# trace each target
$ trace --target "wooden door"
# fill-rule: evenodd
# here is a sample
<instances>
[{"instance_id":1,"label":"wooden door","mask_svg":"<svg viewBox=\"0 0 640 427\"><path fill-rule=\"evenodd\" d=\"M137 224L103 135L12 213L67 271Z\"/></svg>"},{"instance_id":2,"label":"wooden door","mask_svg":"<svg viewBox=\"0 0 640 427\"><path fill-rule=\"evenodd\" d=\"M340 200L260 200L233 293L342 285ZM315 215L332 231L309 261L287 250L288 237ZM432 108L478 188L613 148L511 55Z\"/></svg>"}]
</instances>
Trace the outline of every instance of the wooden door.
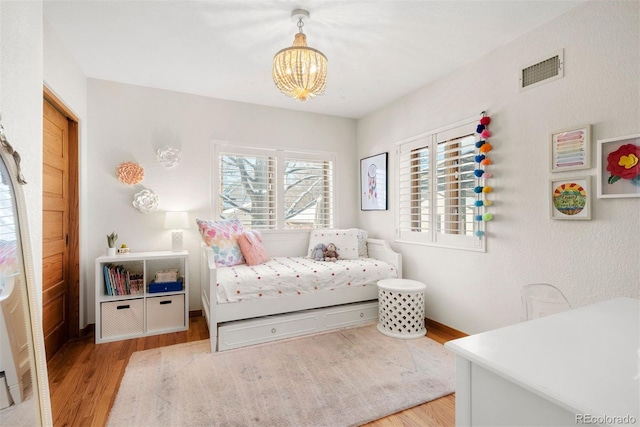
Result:
<instances>
[{"instance_id":1,"label":"wooden door","mask_svg":"<svg viewBox=\"0 0 640 427\"><path fill-rule=\"evenodd\" d=\"M44 99L43 120L43 225L43 326L47 361L60 349L68 339L69 323L69 271L68 267L69 251L69 127L67 118L48 101Z\"/></svg>"}]
</instances>

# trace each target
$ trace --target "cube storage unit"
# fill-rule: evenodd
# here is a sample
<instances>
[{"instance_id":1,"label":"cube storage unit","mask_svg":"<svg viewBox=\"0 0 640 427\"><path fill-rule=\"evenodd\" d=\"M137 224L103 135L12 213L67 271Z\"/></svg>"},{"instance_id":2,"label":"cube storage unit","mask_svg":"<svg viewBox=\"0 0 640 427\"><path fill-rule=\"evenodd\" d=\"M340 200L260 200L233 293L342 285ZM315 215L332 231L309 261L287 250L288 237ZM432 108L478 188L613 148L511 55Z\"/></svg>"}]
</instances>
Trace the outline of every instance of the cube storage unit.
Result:
<instances>
[{"instance_id":1,"label":"cube storage unit","mask_svg":"<svg viewBox=\"0 0 640 427\"><path fill-rule=\"evenodd\" d=\"M95 262L95 297L96 311L95 342L100 343L172 332L188 330L188 316L189 312L188 301L188 252L159 251L161 252L141 252L98 257ZM177 282L156 283L156 272L176 268L181 276Z\"/></svg>"}]
</instances>

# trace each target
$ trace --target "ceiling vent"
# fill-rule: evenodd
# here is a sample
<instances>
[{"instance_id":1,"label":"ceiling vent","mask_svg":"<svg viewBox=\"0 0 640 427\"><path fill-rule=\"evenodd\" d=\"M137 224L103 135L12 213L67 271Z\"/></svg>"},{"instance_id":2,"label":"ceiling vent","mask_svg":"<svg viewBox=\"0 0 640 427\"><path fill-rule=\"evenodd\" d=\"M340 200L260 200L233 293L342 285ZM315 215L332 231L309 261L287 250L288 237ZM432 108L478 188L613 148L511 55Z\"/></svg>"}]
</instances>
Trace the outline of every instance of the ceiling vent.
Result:
<instances>
[{"instance_id":1,"label":"ceiling vent","mask_svg":"<svg viewBox=\"0 0 640 427\"><path fill-rule=\"evenodd\" d=\"M520 90L525 90L563 77L564 73L563 49L550 56L522 68L520 76Z\"/></svg>"}]
</instances>

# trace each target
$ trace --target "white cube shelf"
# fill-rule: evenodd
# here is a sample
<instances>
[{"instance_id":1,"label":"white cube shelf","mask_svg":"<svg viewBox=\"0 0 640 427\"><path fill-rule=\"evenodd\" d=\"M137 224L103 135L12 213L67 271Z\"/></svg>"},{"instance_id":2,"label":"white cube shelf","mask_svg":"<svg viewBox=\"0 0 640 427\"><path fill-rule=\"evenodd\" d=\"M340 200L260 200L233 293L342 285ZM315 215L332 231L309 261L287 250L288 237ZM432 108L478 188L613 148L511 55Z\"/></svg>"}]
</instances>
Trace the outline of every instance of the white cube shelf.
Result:
<instances>
[{"instance_id":1,"label":"white cube shelf","mask_svg":"<svg viewBox=\"0 0 640 427\"><path fill-rule=\"evenodd\" d=\"M96 312L95 342L100 343L172 332L188 330L189 301L188 294L189 285L188 274L188 252L158 251L160 252L140 252L98 257L95 262L95 296ZM171 268L178 269L182 280L175 288L160 292L150 292L150 284L155 277L154 273ZM108 267L105 273L105 266L121 266L131 279L133 274L137 275L140 287L134 285L135 280L124 281L110 276ZM111 286L107 285L107 280L115 285Z\"/></svg>"}]
</instances>

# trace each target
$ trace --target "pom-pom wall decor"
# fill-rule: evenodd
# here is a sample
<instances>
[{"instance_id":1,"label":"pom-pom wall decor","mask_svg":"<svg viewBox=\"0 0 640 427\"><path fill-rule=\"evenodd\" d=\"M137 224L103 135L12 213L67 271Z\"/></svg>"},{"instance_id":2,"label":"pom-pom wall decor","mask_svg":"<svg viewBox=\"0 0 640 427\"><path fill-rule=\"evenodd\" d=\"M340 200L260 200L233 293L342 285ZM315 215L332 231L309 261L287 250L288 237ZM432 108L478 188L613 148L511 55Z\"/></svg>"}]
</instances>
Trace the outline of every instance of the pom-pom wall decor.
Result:
<instances>
[{"instance_id":1,"label":"pom-pom wall decor","mask_svg":"<svg viewBox=\"0 0 640 427\"><path fill-rule=\"evenodd\" d=\"M133 206L141 212L146 213L156 210L158 205L158 195L153 192L153 190L145 189L140 192L135 194L133 201Z\"/></svg>"},{"instance_id":2,"label":"pom-pom wall decor","mask_svg":"<svg viewBox=\"0 0 640 427\"><path fill-rule=\"evenodd\" d=\"M487 180L492 178L492 174L486 171L486 167L492 163L490 158L485 155L494 148L487 140L491 135L488 126L491 121L490 117L483 111L482 116L476 129L477 139L475 146L478 154L475 155L474 160L477 164L474 171L475 181L475 186L473 190L476 195L476 199L474 203L475 211L474 219L478 223L476 229L475 236L481 239L486 235L484 223L493 220L493 214L485 210L493 204L491 200L487 199L487 195L493 191L493 187L487 184Z\"/></svg>"},{"instance_id":3,"label":"pom-pom wall decor","mask_svg":"<svg viewBox=\"0 0 640 427\"><path fill-rule=\"evenodd\" d=\"M132 162L124 162L119 165L116 170L116 174L118 179L122 182L129 185L134 185L139 183L143 180L144 176L144 169L139 164Z\"/></svg>"}]
</instances>

